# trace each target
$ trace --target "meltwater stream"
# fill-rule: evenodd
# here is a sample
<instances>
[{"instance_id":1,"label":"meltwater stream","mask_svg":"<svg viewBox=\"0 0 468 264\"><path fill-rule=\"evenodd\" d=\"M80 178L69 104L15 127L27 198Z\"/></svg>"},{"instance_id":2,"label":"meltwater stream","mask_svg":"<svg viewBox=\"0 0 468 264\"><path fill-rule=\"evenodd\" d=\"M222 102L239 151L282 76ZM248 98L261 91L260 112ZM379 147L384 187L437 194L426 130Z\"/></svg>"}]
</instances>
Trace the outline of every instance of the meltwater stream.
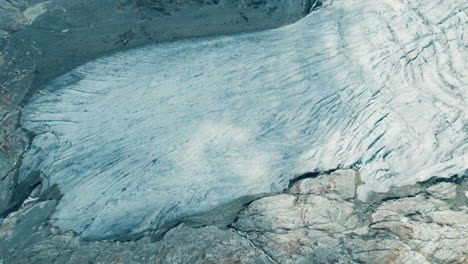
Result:
<instances>
[{"instance_id":1,"label":"meltwater stream","mask_svg":"<svg viewBox=\"0 0 468 264\"><path fill-rule=\"evenodd\" d=\"M51 222L67 230L74 230L91 239L133 233L160 226L178 217L202 211L244 195L283 190L291 178L305 172L352 166L358 168L364 184L359 187L359 197L364 200L371 191L383 192L394 186L408 185L433 176L448 177L466 170L467 131L466 104L467 87L466 54L467 3L463 0L384 0L380 1L336 0L330 6L321 9L292 25L264 32L180 41L144 47L120 53L88 63L53 81L24 108L23 126L37 134L25 157L20 172L22 178L34 171L40 171L47 185L56 183L64 195Z\"/></svg>"}]
</instances>

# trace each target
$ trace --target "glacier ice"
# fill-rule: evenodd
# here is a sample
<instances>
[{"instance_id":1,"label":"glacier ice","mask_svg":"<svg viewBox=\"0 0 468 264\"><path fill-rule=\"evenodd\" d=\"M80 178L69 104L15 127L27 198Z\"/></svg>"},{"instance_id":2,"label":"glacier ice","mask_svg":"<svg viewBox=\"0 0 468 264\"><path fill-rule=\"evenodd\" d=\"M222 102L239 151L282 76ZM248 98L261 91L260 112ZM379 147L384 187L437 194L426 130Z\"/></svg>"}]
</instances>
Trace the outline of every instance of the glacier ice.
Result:
<instances>
[{"instance_id":1,"label":"glacier ice","mask_svg":"<svg viewBox=\"0 0 468 264\"><path fill-rule=\"evenodd\" d=\"M467 130L466 103L467 91L466 51L467 3L462 0L385 0L379 1L335 0L329 6L318 10L295 24L263 32L186 40L149 46L115 54L86 64L53 81L24 108L23 126L37 135L22 162L20 178L39 170L47 185L58 184L64 195L51 222L65 229L80 232L87 238L99 238L139 232L150 227L156 228L181 216L196 213L244 195L283 190L291 178L305 172L355 166L364 182L358 189L359 198L364 199L372 192L385 192L391 187L414 183L433 176L448 177L466 171Z\"/></svg>"}]
</instances>

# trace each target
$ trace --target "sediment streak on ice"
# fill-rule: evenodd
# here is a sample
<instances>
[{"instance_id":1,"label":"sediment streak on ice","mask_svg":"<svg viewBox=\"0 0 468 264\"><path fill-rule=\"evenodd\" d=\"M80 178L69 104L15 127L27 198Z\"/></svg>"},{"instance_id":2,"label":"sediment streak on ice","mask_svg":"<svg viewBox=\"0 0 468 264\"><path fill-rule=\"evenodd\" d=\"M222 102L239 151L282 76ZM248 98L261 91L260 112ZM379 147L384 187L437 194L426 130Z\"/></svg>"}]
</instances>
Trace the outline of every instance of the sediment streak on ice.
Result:
<instances>
[{"instance_id":1,"label":"sediment streak on ice","mask_svg":"<svg viewBox=\"0 0 468 264\"><path fill-rule=\"evenodd\" d=\"M435 1L431 0L408 1L398 0L372 1L335 0L332 5L318 11L291 26L259 33L189 40L146 47L121 53L89 63L56 80L25 108L23 126L38 134L24 160L21 172L23 176L34 170L40 170L49 184L57 183L65 194L52 221L61 227L81 232L85 237L94 238L141 231L151 226L156 227L182 215L195 213L243 195L282 190L292 176L305 172L358 164L364 185L360 186L359 195L363 200L372 191L384 192L392 186L408 184L434 176L448 177L466 169L467 131L466 116L467 6L464 0Z\"/></svg>"}]
</instances>

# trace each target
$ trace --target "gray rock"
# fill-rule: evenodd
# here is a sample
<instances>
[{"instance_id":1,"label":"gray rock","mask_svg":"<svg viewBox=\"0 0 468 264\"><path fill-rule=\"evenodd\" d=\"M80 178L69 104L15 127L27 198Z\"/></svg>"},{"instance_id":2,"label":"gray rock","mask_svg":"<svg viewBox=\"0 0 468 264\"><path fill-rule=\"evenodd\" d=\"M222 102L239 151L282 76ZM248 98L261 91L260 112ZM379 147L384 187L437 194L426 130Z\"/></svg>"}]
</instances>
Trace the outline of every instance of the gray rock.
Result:
<instances>
[{"instance_id":1,"label":"gray rock","mask_svg":"<svg viewBox=\"0 0 468 264\"><path fill-rule=\"evenodd\" d=\"M331 198L335 197L339 197L343 199L349 199L355 197L355 188L356 172L352 170L340 170L333 172L329 175L321 175L314 179L308 178L298 182L292 186L290 192L294 194L309 194L324 195Z\"/></svg>"},{"instance_id":2,"label":"gray rock","mask_svg":"<svg viewBox=\"0 0 468 264\"><path fill-rule=\"evenodd\" d=\"M373 215L373 223L370 227L375 230L383 231L391 234L411 249L417 249L417 253L424 257L424 259L439 263L460 263L468 251L465 245L468 245L468 210L465 208L456 211L451 209L450 205L440 200L426 197L419 195L415 197L402 199L388 202L381 205ZM416 262L416 255L413 254L414 260ZM400 263L405 263L402 259Z\"/></svg>"},{"instance_id":3,"label":"gray rock","mask_svg":"<svg viewBox=\"0 0 468 264\"><path fill-rule=\"evenodd\" d=\"M252 246L249 240L241 236L233 230L221 230L215 227L206 227L198 229L191 228L181 225L167 233L163 240L157 244L158 247L155 253L160 262L165 263L272 263L267 256L263 252ZM179 245L176 251L174 245Z\"/></svg>"},{"instance_id":4,"label":"gray rock","mask_svg":"<svg viewBox=\"0 0 468 264\"><path fill-rule=\"evenodd\" d=\"M279 263L353 263L343 249L342 244L343 234L357 227L358 220L354 212L354 203L342 200L354 197L355 182L355 172L351 170L341 170L328 175L322 175L316 178L306 178L295 183L291 188L288 194L277 195L260 199L251 203L249 207L240 213L239 217L234 227L242 232L246 232L254 244L261 248Z\"/></svg>"},{"instance_id":5,"label":"gray rock","mask_svg":"<svg viewBox=\"0 0 468 264\"><path fill-rule=\"evenodd\" d=\"M399 264L416 263L427 264L431 263L426 260L423 256L401 241L392 239L381 239L379 238L370 240L361 238L350 239L345 242L351 253L353 259L354 259L359 263L380 264L385 263Z\"/></svg>"},{"instance_id":6,"label":"gray rock","mask_svg":"<svg viewBox=\"0 0 468 264\"><path fill-rule=\"evenodd\" d=\"M249 233L248 237L253 243L263 250L269 255L278 263L354 263L346 255L343 249L340 238L332 236L323 231L311 230L306 227L301 229L291 230L284 233L256 232Z\"/></svg>"},{"instance_id":7,"label":"gray rock","mask_svg":"<svg viewBox=\"0 0 468 264\"><path fill-rule=\"evenodd\" d=\"M47 223L46 221L55 208L56 204L56 201L44 201L31 206L27 206L5 219L0 227L0 252L1 260L3 260L7 263L16 263L24 258L24 250L31 250L29 249L47 239L49 230L46 227Z\"/></svg>"},{"instance_id":8,"label":"gray rock","mask_svg":"<svg viewBox=\"0 0 468 264\"><path fill-rule=\"evenodd\" d=\"M342 232L350 228L355 227L357 220L353 215L353 203L343 202L339 202L319 196L311 195L296 196L285 194L260 199L254 202L244 211L240 215L235 227L243 231L247 231L272 232L279 233L300 228L305 228L321 230L325 230L329 232Z\"/></svg>"},{"instance_id":9,"label":"gray rock","mask_svg":"<svg viewBox=\"0 0 468 264\"><path fill-rule=\"evenodd\" d=\"M10 210L21 205L20 200L24 200L28 195L28 190L35 187L33 186L38 182L31 177L32 181L26 181L21 184L17 184L18 160L21 158L24 151L28 144L29 139L25 131L19 125L20 112L16 110L6 114L0 122L1 131L0 132L0 218L5 210Z\"/></svg>"},{"instance_id":10,"label":"gray rock","mask_svg":"<svg viewBox=\"0 0 468 264\"><path fill-rule=\"evenodd\" d=\"M436 198L443 199L455 199L457 195L457 187L455 184L447 182L441 182L428 188L427 191L429 193Z\"/></svg>"}]
</instances>

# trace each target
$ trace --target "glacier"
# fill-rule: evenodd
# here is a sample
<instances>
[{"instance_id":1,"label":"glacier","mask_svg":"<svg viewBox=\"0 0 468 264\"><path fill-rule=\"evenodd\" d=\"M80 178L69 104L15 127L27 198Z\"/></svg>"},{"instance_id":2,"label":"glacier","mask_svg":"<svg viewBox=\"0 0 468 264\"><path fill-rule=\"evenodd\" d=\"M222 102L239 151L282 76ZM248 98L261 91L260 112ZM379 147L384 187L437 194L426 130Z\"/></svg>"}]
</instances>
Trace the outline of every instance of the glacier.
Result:
<instances>
[{"instance_id":1,"label":"glacier","mask_svg":"<svg viewBox=\"0 0 468 264\"><path fill-rule=\"evenodd\" d=\"M380 1L334 0L294 24L273 30L235 35L192 39L152 45L114 54L85 64L54 80L24 106L22 125L36 136L21 163L20 180L38 170L44 180L43 190L56 183L64 195L51 222L65 230L73 230L90 239L104 238L141 232L150 228L159 228L183 216L197 213L245 195L282 191L291 179L306 172L355 167L362 180L357 196L365 201L372 192L385 192L396 186L408 185L433 177L448 177L467 172L467 87L466 54L467 2L462 0L384 0Z\"/></svg>"}]
</instances>

